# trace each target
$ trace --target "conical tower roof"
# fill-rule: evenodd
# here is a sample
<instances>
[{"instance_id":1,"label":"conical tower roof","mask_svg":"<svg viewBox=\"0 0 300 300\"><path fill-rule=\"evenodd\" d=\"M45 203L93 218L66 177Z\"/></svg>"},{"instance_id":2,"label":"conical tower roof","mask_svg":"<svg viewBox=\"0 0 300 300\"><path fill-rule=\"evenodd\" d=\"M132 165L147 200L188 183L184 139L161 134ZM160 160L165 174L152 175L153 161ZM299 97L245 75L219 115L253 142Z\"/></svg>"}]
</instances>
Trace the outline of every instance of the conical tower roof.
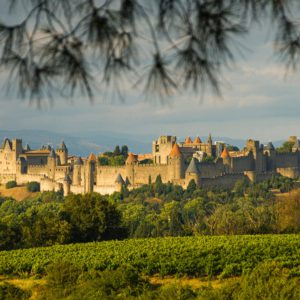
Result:
<instances>
[{"instance_id":1,"label":"conical tower roof","mask_svg":"<svg viewBox=\"0 0 300 300\"><path fill-rule=\"evenodd\" d=\"M221 158L224 159L231 157L230 156L229 152L228 151L227 147L225 147L221 155Z\"/></svg>"},{"instance_id":2,"label":"conical tower roof","mask_svg":"<svg viewBox=\"0 0 300 300\"><path fill-rule=\"evenodd\" d=\"M63 140L59 148L61 150L67 151L67 148Z\"/></svg>"},{"instance_id":3,"label":"conical tower roof","mask_svg":"<svg viewBox=\"0 0 300 300\"><path fill-rule=\"evenodd\" d=\"M128 158L127 156L126 162L127 164L131 163L135 163L139 160L137 160L137 156L130 152L129 154L128 152Z\"/></svg>"},{"instance_id":4,"label":"conical tower roof","mask_svg":"<svg viewBox=\"0 0 300 300\"><path fill-rule=\"evenodd\" d=\"M122 177L120 173L117 175L116 181L115 179L115 183L124 184L125 184L125 182Z\"/></svg>"},{"instance_id":5,"label":"conical tower roof","mask_svg":"<svg viewBox=\"0 0 300 300\"><path fill-rule=\"evenodd\" d=\"M89 161L96 161L97 160L95 154L93 153L92 152L88 158Z\"/></svg>"},{"instance_id":6,"label":"conical tower roof","mask_svg":"<svg viewBox=\"0 0 300 300\"><path fill-rule=\"evenodd\" d=\"M196 144L201 144L202 142L199 136L197 136L194 141L193 143Z\"/></svg>"},{"instance_id":7,"label":"conical tower roof","mask_svg":"<svg viewBox=\"0 0 300 300\"><path fill-rule=\"evenodd\" d=\"M199 171L196 160L193 156L193 158L191 160L189 165L186 171L186 173L193 173L198 174L199 172Z\"/></svg>"},{"instance_id":8,"label":"conical tower roof","mask_svg":"<svg viewBox=\"0 0 300 300\"><path fill-rule=\"evenodd\" d=\"M173 158L175 157L179 157L181 156L181 152L178 145L176 144L178 143L175 143L169 155L169 156Z\"/></svg>"},{"instance_id":9,"label":"conical tower roof","mask_svg":"<svg viewBox=\"0 0 300 300\"><path fill-rule=\"evenodd\" d=\"M210 133L207 140L207 143L212 144L212 137Z\"/></svg>"},{"instance_id":10,"label":"conical tower roof","mask_svg":"<svg viewBox=\"0 0 300 300\"><path fill-rule=\"evenodd\" d=\"M193 143L189 135L185 140L185 144L192 144Z\"/></svg>"},{"instance_id":11,"label":"conical tower roof","mask_svg":"<svg viewBox=\"0 0 300 300\"><path fill-rule=\"evenodd\" d=\"M72 181L68 174L66 174L64 180L64 182L71 183L72 183Z\"/></svg>"},{"instance_id":12,"label":"conical tower roof","mask_svg":"<svg viewBox=\"0 0 300 300\"><path fill-rule=\"evenodd\" d=\"M54 158L56 158L56 154L53 148L52 148L49 154L49 157Z\"/></svg>"},{"instance_id":13,"label":"conical tower roof","mask_svg":"<svg viewBox=\"0 0 300 300\"><path fill-rule=\"evenodd\" d=\"M74 163L74 165L83 165L83 161L82 161L81 157L77 157L77 158Z\"/></svg>"}]
</instances>

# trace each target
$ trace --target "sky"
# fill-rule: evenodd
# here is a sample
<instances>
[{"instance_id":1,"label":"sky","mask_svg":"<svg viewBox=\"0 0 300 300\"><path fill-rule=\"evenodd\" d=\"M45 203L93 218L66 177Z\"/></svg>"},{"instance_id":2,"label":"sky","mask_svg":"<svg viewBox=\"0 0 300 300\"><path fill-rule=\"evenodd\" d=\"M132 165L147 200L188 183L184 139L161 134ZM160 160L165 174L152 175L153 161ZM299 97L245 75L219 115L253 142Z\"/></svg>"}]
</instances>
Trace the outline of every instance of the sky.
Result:
<instances>
[{"instance_id":1,"label":"sky","mask_svg":"<svg viewBox=\"0 0 300 300\"><path fill-rule=\"evenodd\" d=\"M240 41L247 47L243 56L237 56L234 64L222 74L225 80L222 90L222 99L207 93L201 99L201 95L192 95L184 91L177 95L171 97L167 103L161 104L155 101L145 100L144 96L135 92L134 88L128 87L124 96L125 102L110 98L100 91L95 96L95 101L92 105L87 98L79 97L71 100L61 99L55 99L53 106L48 106L40 109L26 101L9 97L5 93L5 72L0 74L3 85L0 94L0 126L1 130L39 129L54 131L68 135L81 136L95 132L111 132L119 136L128 135L135 137L171 134L180 137L201 135L206 136L209 132L214 136L219 136L244 139L249 138L254 138L265 142L273 140L287 139L291 135L300 135L300 124L299 120L300 104L300 87L299 83L300 71L286 73L286 67L274 57L269 29L262 26L254 28L249 36Z\"/></svg>"}]
</instances>

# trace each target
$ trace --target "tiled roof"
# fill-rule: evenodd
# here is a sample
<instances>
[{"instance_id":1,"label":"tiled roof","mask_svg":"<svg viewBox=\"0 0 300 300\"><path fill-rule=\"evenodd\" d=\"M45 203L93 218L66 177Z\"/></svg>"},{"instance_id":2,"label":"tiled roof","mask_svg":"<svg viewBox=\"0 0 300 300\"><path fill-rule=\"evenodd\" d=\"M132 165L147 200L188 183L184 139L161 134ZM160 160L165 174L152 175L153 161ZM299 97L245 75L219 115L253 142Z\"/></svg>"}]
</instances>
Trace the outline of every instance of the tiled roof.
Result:
<instances>
[{"instance_id":1,"label":"tiled roof","mask_svg":"<svg viewBox=\"0 0 300 300\"><path fill-rule=\"evenodd\" d=\"M199 144L202 143L201 139L197 136L194 141L193 143L195 144Z\"/></svg>"},{"instance_id":2,"label":"tiled roof","mask_svg":"<svg viewBox=\"0 0 300 300\"><path fill-rule=\"evenodd\" d=\"M126 163L133 163L137 162L137 156L134 154L130 152L129 154L128 152L128 156L126 160Z\"/></svg>"},{"instance_id":3,"label":"tiled roof","mask_svg":"<svg viewBox=\"0 0 300 300\"><path fill-rule=\"evenodd\" d=\"M89 161L96 161L97 160L95 154L93 153L92 152L88 158Z\"/></svg>"},{"instance_id":4,"label":"tiled roof","mask_svg":"<svg viewBox=\"0 0 300 300\"><path fill-rule=\"evenodd\" d=\"M169 155L171 157L179 157L181 156L181 152L177 144L178 143L175 143Z\"/></svg>"},{"instance_id":5,"label":"tiled roof","mask_svg":"<svg viewBox=\"0 0 300 300\"><path fill-rule=\"evenodd\" d=\"M120 173L117 175L116 181L115 179L115 183L125 184L123 183L125 183Z\"/></svg>"},{"instance_id":6,"label":"tiled roof","mask_svg":"<svg viewBox=\"0 0 300 300\"><path fill-rule=\"evenodd\" d=\"M193 157L186 171L186 173L194 173L198 174L199 172L199 170L197 164L196 159Z\"/></svg>"},{"instance_id":7,"label":"tiled roof","mask_svg":"<svg viewBox=\"0 0 300 300\"><path fill-rule=\"evenodd\" d=\"M190 137L188 136L185 140L185 144L192 144L193 143Z\"/></svg>"},{"instance_id":8,"label":"tiled roof","mask_svg":"<svg viewBox=\"0 0 300 300\"><path fill-rule=\"evenodd\" d=\"M83 165L83 161L82 161L81 157L79 157L75 160L74 165Z\"/></svg>"},{"instance_id":9,"label":"tiled roof","mask_svg":"<svg viewBox=\"0 0 300 300\"><path fill-rule=\"evenodd\" d=\"M221 155L221 158L226 159L224 158L229 158L230 156L229 152L228 151L227 147L225 147Z\"/></svg>"}]
</instances>

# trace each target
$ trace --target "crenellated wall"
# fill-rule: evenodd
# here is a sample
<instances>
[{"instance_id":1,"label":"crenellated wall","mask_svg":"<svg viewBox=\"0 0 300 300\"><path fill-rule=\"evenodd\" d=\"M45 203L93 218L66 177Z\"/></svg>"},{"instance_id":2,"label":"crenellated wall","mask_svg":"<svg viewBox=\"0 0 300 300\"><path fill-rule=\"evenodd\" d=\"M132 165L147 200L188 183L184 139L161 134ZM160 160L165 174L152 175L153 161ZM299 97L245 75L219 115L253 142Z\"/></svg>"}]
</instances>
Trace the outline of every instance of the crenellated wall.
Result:
<instances>
[{"instance_id":1,"label":"crenellated wall","mask_svg":"<svg viewBox=\"0 0 300 300\"><path fill-rule=\"evenodd\" d=\"M245 171L250 171L254 170L254 161L252 156L246 156L244 157L235 157L231 158L231 168L233 173L242 173Z\"/></svg>"},{"instance_id":2,"label":"crenellated wall","mask_svg":"<svg viewBox=\"0 0 300 300\"><path fill-rule=\"evenodd\" d=\"M200 186L203 188L218 188L222 187L223 188L232 189L237 181L242 179L249 180L248 177L243 174L239 174L241 173L237 174L227 174L213 178L201 178L200 182Z\"/></svg>"}]
</instances>

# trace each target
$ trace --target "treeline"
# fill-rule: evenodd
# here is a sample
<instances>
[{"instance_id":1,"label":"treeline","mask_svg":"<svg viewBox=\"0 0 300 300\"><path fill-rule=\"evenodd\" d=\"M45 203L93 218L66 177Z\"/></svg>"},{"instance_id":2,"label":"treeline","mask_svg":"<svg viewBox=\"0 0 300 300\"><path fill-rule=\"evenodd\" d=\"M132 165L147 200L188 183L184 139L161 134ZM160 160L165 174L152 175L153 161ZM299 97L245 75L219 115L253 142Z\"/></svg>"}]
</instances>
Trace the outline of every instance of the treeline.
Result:
<instances>
[{"instance_id":1,"label":"treeline","mask_svg":"<svg viewBox=\"0 0 300 300\"><path fill-rule=\"evenodd\" d=\"M163 184L159 175L154 182L131 191L124 188L122 192L104 196L98 194L72 195L64 198L61 193L48 192L42 193L30 200L19 202L12 199L0 198L0 249L4 250L61 244L141 237L181 236L204 235L261 234L268 233L300 233L300 192L295 191L287 195L274 196L273 189L284 192L293 189L293 181L283 177L275 177L270 180L256 184L249 184L244 181L238 181L232 191L226 190L206 190L197 188L195 182L191 181L186 190L179 186L170 184Z\"/></svg>"},{"instance_id":2,"label":"treeline","mask_svg":"<svg viewBox=\"0 0 300 300\"><path fill-rule=\"evenodd\" d=\"M119 166L124 165L128 155L128 146L126 145L124 145L121 147L117 145L114 150L115 151L108 151L103 153L98 157L98 161L100 165L107 166Z\"/></svg>"},{"instance_id":3,"label":"treeline","mask_svg":"<svg viewBox=\"0 0 300 300\"><path fill-rule=\"evenodd\" d=\"M121 226L121 214L113 203L109 202L107 198L98 194L76 195L71 195L65 198L61 193L49 192L45 192L34 198L34 199L18 202L13 199L8 199L0 198L0 250L7 250L19 248L24 248L81 242L95 241L122 238L126 235L126 231Z\"/></svg>"},{"instance_id":4,"label":"treeline","mask_svg":"<svg viewBox=\"0 0 300 300\"><path fill-rule=\"evenodd\" d=\"M290 277L286 275L287 269L278 263L274 262L264 262L260 264L253 270L244 274L239 278L221 282L215 288L214 286L203 282L202 286L195 288L188 285L184 285L179 281L175 284L161 285L152 283L150 279L142 274L135 268L130 265L125 265L113 270L96 270L88 271L80 269L68 262L62 261L48 265L45 276L46 284L34 288L34 295L40 299L96 299L111 300L115 299L164 300L194 300L220 299L229 300L252 299L299 299L300 295L300 282L299 277ZM0 299L31 299L32 291L25 291L20 288L8 283L3 283L0 287Z\"/></svg>"}]
</instances>

